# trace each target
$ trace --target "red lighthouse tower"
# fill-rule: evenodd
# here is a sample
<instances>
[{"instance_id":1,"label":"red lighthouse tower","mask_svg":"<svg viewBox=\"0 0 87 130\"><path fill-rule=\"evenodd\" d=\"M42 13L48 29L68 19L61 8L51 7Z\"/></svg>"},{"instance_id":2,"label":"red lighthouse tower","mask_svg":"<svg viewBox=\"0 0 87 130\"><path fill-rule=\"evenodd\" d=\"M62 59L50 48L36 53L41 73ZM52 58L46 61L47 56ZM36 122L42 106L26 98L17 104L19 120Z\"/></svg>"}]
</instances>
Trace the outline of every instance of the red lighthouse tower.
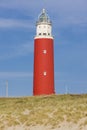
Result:
<instances>
[{"instance_id":1,"label":"red lighthouse tower","mask_svg":"<svg viewBox=\"0 0 87 130\"><path fill-rule=\"evenodd\" d=\"M48 95L53 94L55 93L54 88L54 46L52 32L52 25L50 20L44 8L39 16L38 21L36 23L36 35L34 39L34 69L33 90L33 95Z\"/></svg>"}]
</instances>

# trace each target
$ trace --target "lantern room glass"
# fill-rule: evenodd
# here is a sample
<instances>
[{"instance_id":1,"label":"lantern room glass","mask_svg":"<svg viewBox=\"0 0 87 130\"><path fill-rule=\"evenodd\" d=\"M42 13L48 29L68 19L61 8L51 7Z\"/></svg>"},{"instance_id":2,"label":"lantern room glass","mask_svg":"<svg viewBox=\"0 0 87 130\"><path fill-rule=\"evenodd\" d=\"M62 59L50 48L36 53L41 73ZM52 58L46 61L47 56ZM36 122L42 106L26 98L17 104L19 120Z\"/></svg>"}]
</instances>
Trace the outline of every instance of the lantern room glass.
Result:
<instances>
[{"instance_id":1,"label":"lantern room glass","mask_svg":"<svg viewBox=\"0 0 87 130\"><path fill-rule=\"evenodd\" d=\"M45 9L44 8L38 18L37 24L42 24L42 23L46 24L50 24L51 26L51 22L49 17L48 14L47 14Z\"/></svg>"}]
</instances>

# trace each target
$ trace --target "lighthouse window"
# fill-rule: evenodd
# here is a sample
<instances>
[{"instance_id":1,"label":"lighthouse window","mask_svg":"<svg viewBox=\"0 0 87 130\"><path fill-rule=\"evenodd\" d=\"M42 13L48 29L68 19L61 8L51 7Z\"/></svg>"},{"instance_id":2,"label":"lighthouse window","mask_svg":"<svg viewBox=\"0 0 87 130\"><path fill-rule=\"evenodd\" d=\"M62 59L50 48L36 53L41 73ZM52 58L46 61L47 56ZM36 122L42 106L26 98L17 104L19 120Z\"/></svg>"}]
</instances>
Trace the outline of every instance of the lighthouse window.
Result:
<instances>
[{"instance_id":1,"label":"lighthouse window","mask_svg":"<svg viewBox=\"0 0 87 130\"><path fill-rule=\"evenodd\" d=\"M43 53L46 54L47 52L47 50L43 50Z\"/></svg>"},{"instance_id":2,"label":"lighthouse window","mask_svg":"<svg viewBox=\"0 0 87 130\"><path fill-rule=\"evenodd\" d=\"M43 33L43 35L46 35L46 33Z\"/></svg>"},{"instance_id":3,"label":"lighthouse window","mask_svg":"<svg viewBox=\"0 0 87 130\"><path fill-rule=\"evenodd\" d=\"M50 35L50 33L47 34Z\"/></svg>"},{"instance_id":4,"label":"lighthouse window","mask_svg":"<svg viewBox=\"0 0 87 130\"><path fill-rule=\"evenodd\" d=\"M48 75L47 74L47 72L43 72L44 76Z\"/></svg>"},{"instance_id":5,"label":"lighthouse window","mask_svg":"<svg viewBox=\"0 0 87 130\"><path fill-rule=\"evenodd\" d=\"M41 35L41 33L38 34Z\"/></svg>"}]
</instances>

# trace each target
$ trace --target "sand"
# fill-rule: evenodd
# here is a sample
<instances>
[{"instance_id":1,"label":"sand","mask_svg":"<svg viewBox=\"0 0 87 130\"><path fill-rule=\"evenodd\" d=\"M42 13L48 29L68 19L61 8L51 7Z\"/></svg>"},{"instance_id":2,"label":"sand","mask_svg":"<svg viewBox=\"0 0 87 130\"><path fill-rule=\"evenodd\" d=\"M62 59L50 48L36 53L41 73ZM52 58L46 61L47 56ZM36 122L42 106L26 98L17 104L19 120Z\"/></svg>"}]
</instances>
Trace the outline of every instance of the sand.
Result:
<instances>
[{"instance_id":1,"label":"sand","mask_svg":"<svg viewBox=\"0 0 87 130\"><path fill-rule=\"evenodd\" d=\"M7 125L4 129L5 130L87 130L87 125L85 125L85 126L78 123L79 124L75 124L71 122L71 123L66 122L62 122L60 125L54 128L52 127L54 126L48 126L50 125L46 126L42 125L30 126L25 126L21 125L8 127Z\"/></svg>"}]
</instances>

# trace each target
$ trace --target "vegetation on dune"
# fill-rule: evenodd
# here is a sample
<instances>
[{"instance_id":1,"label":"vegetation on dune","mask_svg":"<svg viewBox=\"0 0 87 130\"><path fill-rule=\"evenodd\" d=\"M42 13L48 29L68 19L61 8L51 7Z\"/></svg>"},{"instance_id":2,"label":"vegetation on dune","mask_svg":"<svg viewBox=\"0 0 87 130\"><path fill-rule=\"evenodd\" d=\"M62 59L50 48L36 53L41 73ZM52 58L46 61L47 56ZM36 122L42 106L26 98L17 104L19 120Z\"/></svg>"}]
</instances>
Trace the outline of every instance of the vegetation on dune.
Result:
<instances>
[{"instance_id":1,"label":"vegetation on dune","mask_svg":"<svg viewBox=\"0 0 87 130\"><path fill-rule=\"evenodd\" d=\"M4 129L3 128L7 125L7 126L18 125L25 125L27 126L41 124L47 125L51 125L54 127L59 125L61 121L62 122L65 121L70 122L77 123L82 119L84 118L85 119L83 123L83 125L87 125L87 94L82 94L84 95L60 95L42 96L29 97L13 98L0 98L0 128Z\"/></svg>"}]
</instances>

